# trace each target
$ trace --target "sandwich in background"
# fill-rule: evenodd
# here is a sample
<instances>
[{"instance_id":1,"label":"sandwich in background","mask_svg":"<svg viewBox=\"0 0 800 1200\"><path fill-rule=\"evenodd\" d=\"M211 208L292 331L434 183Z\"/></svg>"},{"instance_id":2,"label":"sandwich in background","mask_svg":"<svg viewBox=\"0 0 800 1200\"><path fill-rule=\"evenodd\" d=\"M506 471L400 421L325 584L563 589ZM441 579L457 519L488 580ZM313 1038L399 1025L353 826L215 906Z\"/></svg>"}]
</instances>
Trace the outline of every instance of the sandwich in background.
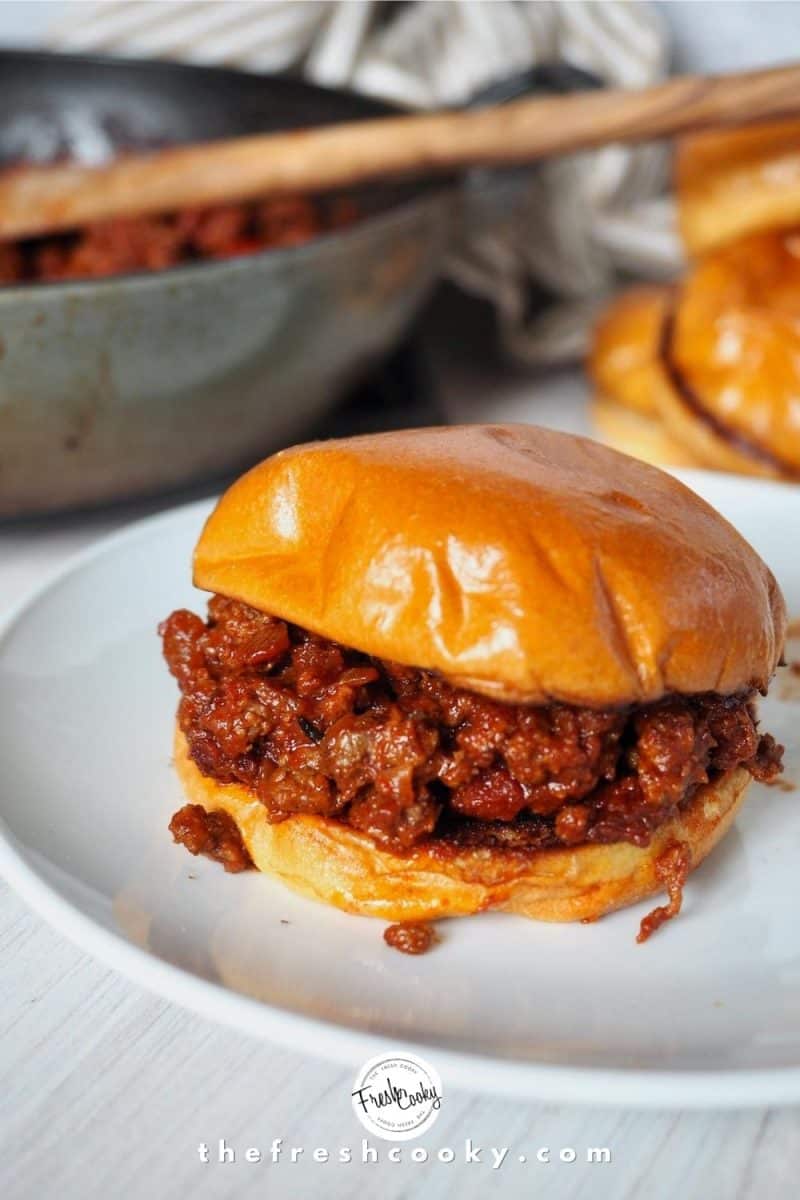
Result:
<instances>
[{"instance_id":1,"label":"sandwich in background","mask_svg":"<svg viewBox=\"0 0 800 1200\"><path fill-rule=\"evenodd\" d=\"M684 277L673 285L636 287L612 303L597 325L587 367L596 391L592 414L599 431L610 444L657 464L692 465L788 480L800 480L800 120L687 139L677 150L675 175L680 229L691 261Z\"/></svg>"}]
</instances>

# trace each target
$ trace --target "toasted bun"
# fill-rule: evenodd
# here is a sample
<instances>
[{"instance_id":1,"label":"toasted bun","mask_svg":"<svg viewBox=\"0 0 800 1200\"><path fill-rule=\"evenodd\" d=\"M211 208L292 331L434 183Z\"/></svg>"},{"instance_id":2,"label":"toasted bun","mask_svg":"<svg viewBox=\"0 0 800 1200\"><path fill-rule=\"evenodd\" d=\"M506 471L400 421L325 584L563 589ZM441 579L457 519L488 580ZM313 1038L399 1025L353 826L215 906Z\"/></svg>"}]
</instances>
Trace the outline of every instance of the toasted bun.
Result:
<instances>
[{"instance_id":1,"label":"toasted bun","mask_svg":"<svg viewBox=\"0 0 800 1200\"><path fill-rule=\"evenodd\" d=\"M800 121L794 120L749 126L741 129L699 134L679 142L675 162L675 180L678 203L679 226L686 249L694 257L698 257L741 236L755 231L800 224Z\"/></svg>"},{"instance_id":2,"label":"toasted bun","mask_svg":"<svg viewBox=\"0 0 800 1200\"><path fill-rule=\"evenodd\" d=\"M666 693L731 692L768 683L782 650L785 627L784 601L768 568L728 522L673 477L589 440L527 426L466 426L402 432L305 445L275 455L239 479L222 498L201 535L194 560L196 583L374 656L440 672L454 683L510 701L541 703L557 700L593 707L652 701Z\"/></svg>"},{"instance_id":3,"label":"toasted bun","mask_svg":"<svg viewBox=\"0 0 800 1200\"><path fill-rule=\"evenodd\" d=\"M202 774L190 758L184 736L178 730L175 740L175 765L188 799L209 811L225 810L234 820L256 867L302 894L353 913L397 921L462 916L495 909L545 921L571 921L596 918L663 890L655 865L670 843L679 842L689 847L694 870L728 830L742 801L751 776L740 767L700 789L682 814L659 829L646 850L625 842L526 853L485 848L461 850L446 857L435 856L424 845L403 858L379 849L369 837L335 821L317 816L297 815L277 824L269 824L264 806L241 784L222 784Z\"/></svg>"}]
</instances>

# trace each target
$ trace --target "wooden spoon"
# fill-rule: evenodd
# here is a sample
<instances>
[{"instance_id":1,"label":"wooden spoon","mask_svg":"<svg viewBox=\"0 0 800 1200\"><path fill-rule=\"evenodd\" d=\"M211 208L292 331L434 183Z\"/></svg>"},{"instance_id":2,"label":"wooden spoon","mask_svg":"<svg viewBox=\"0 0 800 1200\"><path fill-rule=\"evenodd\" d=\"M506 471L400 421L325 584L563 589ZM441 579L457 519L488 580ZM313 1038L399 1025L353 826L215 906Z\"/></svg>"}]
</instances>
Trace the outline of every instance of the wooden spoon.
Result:
<instances>
[{"instance_id":1,"label":"wooden spoon","mask_svg":"<svg viewBox=\"0 0 800 1200\"><path fill-rule=\"evenodd\" d=\"M685 76L642 90L610 90L544 98L525 98L493 109L389 117L285 133L257 135L122 157L101 168L64 165L17 167L0 175L0 240L58 231L113 218L291 193L319 191L370 181L448 173L475 166L520 164L613 142L635 142L712 127L786 116L800 111L800 65L715 77Z\"/></svg>"}]
</instances>

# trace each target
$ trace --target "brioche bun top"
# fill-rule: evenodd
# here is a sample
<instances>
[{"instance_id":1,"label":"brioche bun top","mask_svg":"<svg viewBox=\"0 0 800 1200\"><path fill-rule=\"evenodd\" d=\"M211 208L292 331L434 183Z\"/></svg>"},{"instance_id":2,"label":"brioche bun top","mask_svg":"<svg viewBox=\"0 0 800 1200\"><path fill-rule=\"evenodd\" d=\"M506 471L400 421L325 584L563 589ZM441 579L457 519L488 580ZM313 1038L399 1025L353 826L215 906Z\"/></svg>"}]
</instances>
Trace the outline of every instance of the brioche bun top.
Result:
<instances>
[{"instance_id":1,"label":"brioche bun top","mask_svg":"<svg viewBox=\"0 0 800 1200\"><path fill-rule=\"evenodd\" d=\"M225 493L206 524L194 556L195 583L374 656L439 672L454 683L510 701L541 704L557 700L593 707L652 701L666 693L733 692L753 686L765 687L780 658L785 630L785 607L773 575L743 538L713 509L673 477L592 441L530 426L474 426L414 430L314 443L284 450L249 471Z\"/></svg>"},{"instance_id":2,"label":"brioche bun top","mask_svg":"<svg viewBox=\"0 0 800 1200\"><path fill-rule=\"evenodd\" d=\"M686 250L692 258L698 258L745 235L758 231L790 227L800 223L800 173L797 150L800 133L800 120L794 118L782 121L752 124L737 128L706 131L678 140L675 159L675 187L678 203L678 224Z\"/></svg>"}]
</instances>

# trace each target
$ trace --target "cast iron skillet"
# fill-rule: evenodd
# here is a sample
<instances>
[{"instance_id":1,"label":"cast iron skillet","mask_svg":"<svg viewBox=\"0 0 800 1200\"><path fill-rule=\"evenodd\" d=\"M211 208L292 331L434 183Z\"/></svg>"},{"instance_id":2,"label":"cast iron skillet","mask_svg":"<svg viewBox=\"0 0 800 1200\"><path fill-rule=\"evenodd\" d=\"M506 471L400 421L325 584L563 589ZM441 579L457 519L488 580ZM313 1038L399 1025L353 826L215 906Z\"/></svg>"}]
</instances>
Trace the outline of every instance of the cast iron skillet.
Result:
<instances>
[{"instance_id":1,"label":"cast iron skillet","mask_svg":"<svg viewBox=\"0 0 800 1200\"><path fill-rule=\"evenodd\" d=\"M297 436L358 376L396 344L435 281L458 210L453 182L373 188L356 194L363 217L356 225L298 246L225 261L205 261L150 274L0 288L0 517L78 507L154 493L238 469ZM68 157L97 162L123 150L364 118L392 110L380 102L282 77L169 63L0 50L0 164ZM561 90L583 82L576 72L542 69L489 96L492 102L533 87Z\"/></svg>"}]
</instances>

